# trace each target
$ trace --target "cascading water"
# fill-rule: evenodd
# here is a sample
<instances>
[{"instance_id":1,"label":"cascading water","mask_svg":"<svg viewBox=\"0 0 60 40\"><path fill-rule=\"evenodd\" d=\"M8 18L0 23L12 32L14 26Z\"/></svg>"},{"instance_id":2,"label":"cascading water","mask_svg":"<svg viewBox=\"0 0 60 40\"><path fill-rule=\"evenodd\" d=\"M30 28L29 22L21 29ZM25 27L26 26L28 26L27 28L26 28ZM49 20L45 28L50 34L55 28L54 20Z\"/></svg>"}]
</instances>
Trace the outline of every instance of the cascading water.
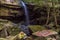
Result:
<instances>
[{"instance_id":1,"label":"cascading water","mask_svg":"<svg viewBox=\"0 0 60 40\"><path fill-rule=\"evenodd\" d=\"M26 21L26 25L29 25L29 17L26 5L25 4L23 1L19 1L21 2L21 6L22 6L25 12Z\"/></svg>"},{"instance_id":2,"label":"cascading water","mask_svg":"<svg viewBox=\"0 0 60 40\"><path fill-rule=\"evenodd\" d=\"M25 16L26 20L24 21L26 21L25 24L24 24L20 26L21 30L27 34L28 35L30 35L29 28L28 29L29 21L29 17L26 5L25 4L22 0L19 0L19 5L22 6L23 10L24 8Z\"/></svg>"}]
</instances>

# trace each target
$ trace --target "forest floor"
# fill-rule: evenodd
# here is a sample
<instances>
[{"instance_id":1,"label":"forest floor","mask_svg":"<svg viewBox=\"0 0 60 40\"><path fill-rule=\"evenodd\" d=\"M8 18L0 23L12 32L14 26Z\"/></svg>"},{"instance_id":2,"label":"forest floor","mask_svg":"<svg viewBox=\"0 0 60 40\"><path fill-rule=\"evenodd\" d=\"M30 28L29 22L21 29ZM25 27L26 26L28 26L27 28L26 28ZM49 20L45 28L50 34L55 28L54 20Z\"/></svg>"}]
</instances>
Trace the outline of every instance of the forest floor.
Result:
<instances>
[{"instance_id":1,"label":"forest floor","mask_svg":"<svg viewBox=\"0 0 60 40\"><path fill-rule=\"evenodd\" d=\"M0 40L16 40L17 36L16 35L18 35L20 32L18 32L17 28L15 28L13 27L13 28L11 28L9 32L11 32L10 36L7 36L6 38L0 38ZM30 27L31 30L33 31L33 33L38 31L47 30L47 28L43 26L40 26L40 25L32 25ZM24 40L46 40L47 39L47 37L38 37L38 36L34 36L34 35L30 36L27 37L27 39ZM58 40L60 39L60 37L58 37ZM51 30L55 30L55 29L51 29ZM13 34L16 34L13 36ZM58 36L60 36L59 33ZM18 40L21 40L21 39L18 39ZM13 30L12 29L13 29ZM11 31L12 31L12 32Z\"/></svg>"}]
</instances>

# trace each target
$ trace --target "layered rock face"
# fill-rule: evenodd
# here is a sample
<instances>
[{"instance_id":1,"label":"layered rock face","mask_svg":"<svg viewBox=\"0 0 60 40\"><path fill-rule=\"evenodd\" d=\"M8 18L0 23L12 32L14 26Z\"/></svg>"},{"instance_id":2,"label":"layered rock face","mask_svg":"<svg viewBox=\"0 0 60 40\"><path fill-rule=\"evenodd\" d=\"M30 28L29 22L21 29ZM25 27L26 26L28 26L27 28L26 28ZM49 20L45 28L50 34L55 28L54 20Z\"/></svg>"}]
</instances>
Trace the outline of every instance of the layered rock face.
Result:
<instances>
[{"instance_id":1,"label":"layered rock face","mask_svg":"<svg viewBox=\"0 0 60 40\"><path fill-rule=\"evenodd\" d=\"M19 23L20 22L24 22L25 20L24 10L18 5L18 1L12 0L15 2L11 2L11 0L8 0L10 3L7 3L7 0L3 0L4 1L0 0L1 3L0 6L1 4L0 9L0 18L9 20L13 22ZM47 5L41 6L28 4L27 5L29 12L30 24L40 24L38 25L43 24L45 24L47 20L48 12L49 9L46 7L45 6ZM49 11L50 14L49 15L50 17L49 22L54 20L53 16L53 10L52 12L53 8L52 7L48 7L50 8L50 13ZM59 7L55 7L55 10L58 10L56 12L60 11L60 9L57 8ZM59 24L60 24L59 22L60 22L60 21L59 21L60 19L59 19L57 17L57 19ZM58 12L57 14L59 18L60 18L60 17ZM52 17L53 19L51 19ZM15 4L14 5L14 3L15 3ZM42 3L41 2L41 4L42 4Z\"/></svg>"}]
</instances>

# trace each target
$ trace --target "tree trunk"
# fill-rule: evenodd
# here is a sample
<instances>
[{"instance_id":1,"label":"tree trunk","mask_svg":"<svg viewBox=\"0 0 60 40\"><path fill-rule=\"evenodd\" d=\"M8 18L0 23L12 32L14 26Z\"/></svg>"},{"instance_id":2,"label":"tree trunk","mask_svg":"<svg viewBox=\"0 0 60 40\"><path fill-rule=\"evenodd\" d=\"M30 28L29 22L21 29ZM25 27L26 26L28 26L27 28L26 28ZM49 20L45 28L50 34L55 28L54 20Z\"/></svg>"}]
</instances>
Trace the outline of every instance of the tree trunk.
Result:
<instances>
[{"instance_id":1,"label":"tree trunk","mask_svg":"<svg viewBox=\"0 0 60 40\"><path fill-rule=\"evenodd\" d=\"M49 19L50 15L49 17L50 12L50 8L47 0L46 0L47 10L47 18L46 25L48 25Z\"/></svg>"},{"instance_id":2,"label":"tree trunk","mask_svg":"<svg viewBox=\"0 0 60 40\"><path fill-rule=\"evenodd\" d=\"M54 18L55 25L57 28L57 18L56 13L55 9L56 11L55 6L54 0L53 0L52 4L53 10L54 16L53 14Z\"/></svg>"},{"instance_id":3,"label":"tree trunk","mask_svg":"<svg viewBox=\"0 0 60 40\"><path fill-rule=\"evenodd\" d=\"M49 21L49 13L50 15L49 11L50 13L50 8L48 7L47 15L47 19L46 24L47 25Z\"/></svg>"}]
</instances>

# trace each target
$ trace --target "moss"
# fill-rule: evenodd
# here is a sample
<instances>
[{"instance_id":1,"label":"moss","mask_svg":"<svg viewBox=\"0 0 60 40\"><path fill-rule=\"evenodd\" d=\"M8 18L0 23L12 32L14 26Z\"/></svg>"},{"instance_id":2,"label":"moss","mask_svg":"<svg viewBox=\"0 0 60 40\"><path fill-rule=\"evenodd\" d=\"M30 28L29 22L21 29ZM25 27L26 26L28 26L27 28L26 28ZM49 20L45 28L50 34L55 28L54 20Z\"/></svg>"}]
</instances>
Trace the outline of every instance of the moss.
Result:
<instances>
[{"instance_id":1,"label":"moss","mask_svg":"<svg viewBox=\"0 0 60 40\"><path fill-rule=\"evenodd\" d=\"M30 28L33 32L40 31L46 29L45 27L38 25L33 25L29 26Z\"/></svg>"},{"instance_id":2,"label":"moss","mask_svg":"<svg viewBox=\"0 0 60 40\"><path fill-rule=\"evenodd\" d=\"M10 34L11 35L15 36L16 35L20 32L20 29L17 27L10 27L8 30Z\"/></svg>"}]
</instances>

